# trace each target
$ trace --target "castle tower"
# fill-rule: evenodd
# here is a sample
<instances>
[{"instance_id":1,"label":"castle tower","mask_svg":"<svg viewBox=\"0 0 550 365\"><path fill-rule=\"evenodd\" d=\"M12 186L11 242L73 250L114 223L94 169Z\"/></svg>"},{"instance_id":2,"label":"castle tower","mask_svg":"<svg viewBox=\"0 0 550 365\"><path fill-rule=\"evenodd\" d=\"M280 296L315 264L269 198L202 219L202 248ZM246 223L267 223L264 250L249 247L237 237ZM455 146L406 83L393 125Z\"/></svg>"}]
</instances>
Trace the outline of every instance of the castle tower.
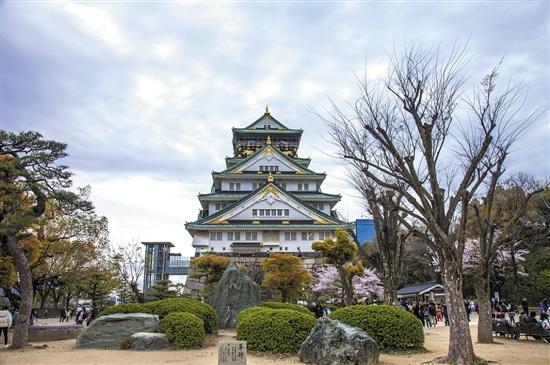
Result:
<instances>
[{"instance_id":1,"label":"castle tower","mask_svg":"<svg viewBox=\"0 0 550 365\"><path fill-rule=\"evenodd\" d=\"M212 173L213 182L211 193L198 195L202 208L196 221L186 223L185 227L192 236L196 254L211 252L232 256L252 253L256 255L265 256L272 252L297 253L303 256L314 253L311 247L312 242L333 236L336 229L352 230L353 224L340 220L334 208L342 196L322 192L321 187L326 175L309 170L310 158L298 158L298 150L303 130L288 128L272 116L266 106L265 114L245 128L233 128L233 157L226 157L226 169Z\"/></svg>"}]
</instances>

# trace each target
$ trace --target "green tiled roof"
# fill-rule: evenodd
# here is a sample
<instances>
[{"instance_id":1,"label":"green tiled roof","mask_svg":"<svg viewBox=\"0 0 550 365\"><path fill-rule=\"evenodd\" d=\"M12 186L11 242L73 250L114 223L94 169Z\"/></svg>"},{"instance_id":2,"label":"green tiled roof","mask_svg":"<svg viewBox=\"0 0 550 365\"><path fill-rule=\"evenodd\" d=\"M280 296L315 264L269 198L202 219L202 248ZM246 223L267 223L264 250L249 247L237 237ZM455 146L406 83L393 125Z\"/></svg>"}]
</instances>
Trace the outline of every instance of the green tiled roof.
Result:
<instances>
[{"instance_id":1,"label":"green tiled roof","mask_svg":"<svg viewBox=\"0 0 550 365\"><path fill-rule=\"evenodd\" d=\"M267 227L270 228L279 228L286 229L290 228L307 229L336 229L340 228L347 229L353 229L353 223L333 224L291 224L293 223L285 224L249 224L251 223L233 224L230 223L226 224L198 224L195 222L190 222L185 225L186 229L190 229L207 230L216 228L223 229L234 229L241 228L245 229L250 228L255 229L259 229Z\"/></svg>"},{"instance_id":2,"label":"green tiled roof","mask_svg":"<svg viewBox=\"0 0 550 365\"><path fill-rule=\"evenodd\" d=\"M226 168L229 168L242 161L246 159L245 157L227 157L225 158L226 162ZM308 167L311 161L311 158L305 158L293 157L292 159L296 162L304 167Z\"/></svg>"},{"instance_id":3,"label":"green tiled roof","mask_svg":"<svg viewBox=\"0 0 550 365\"><path fill-rule=\"evenodd\" d=\"M233 133L241 133L262 134L267 134L271 135L280 134L302 134L304 130L300 129L256 129L236 128L232 128Z\"/></svg>"},{"instance_id":4,"label":"green tiled roof","mask_svg":"<svg viewBox=\"0 0 550 365\"><path fill-rule=\"evenodd\" d=\"M306 167L300 165L297 161L281 152L275 145L267 144L256 150L253 154L252 154L234 165L225 169L225 170L219 173L227 173L232 170L240 166L254 158L268 148L272 148L279 157L300 168L304 170L309 174L318 174L311 170Z\"/></svg>"},{"instance_id":5,"label":"green tiled roof","mask_svg":"<svg viewBox=\"0 0 550 365\"><path fill-rule=\"evenodd\" d=\"M298 192L288 192L293 195L300 200L309 202L314 201L339 201L342 197L339 195L328 194L317 192L308 193ZM229 191L231 192L218 192L207 194L199 194L199 200L212 201L235 200L239 200L245 197L249 193L247 192L238 193Z\"/></svg>"},{"instance_id":6,"label":"green tiled roof","mask_svg":"<svg viewBox=\"0 0 550 365\"><path fill-rule=\"evenodd\" d=\"M283 178L291 180L296 180L294 179L303 180L312 180L322 180L326 177L326 173L297 174L292 173L271 173L274 178L276 182L278 178ZM247 173L248 172L240 173L213 172L212 173L213 178L225 177L229 177L232 179L247 179L260 178L265 180L269 174L269 172L265 172L259 173L255 172Z\"/></svg>"},{"instance_id":7,"label":"green tiled roof","mask_svg":"<svg viewBox=\"0 0 550 365\"><path fill-rule=\"evenodd\" d=\"M272 183L268 183L260 187L256 190L248 194L244 198L229 205L225 208L207 217L198 220L194 222L186 223L186 227L190 224L197 224L202 226L204 222L212 220L224 214L228 211L234 208L240 204L244 201L270 186L273 187L289 198L300 204L305 208L312 211L317 215L326 219L333 222L339 222L334 224L341 224L346 225L347 223L341 221L336 217L324 213L308 206L304 202L297 198L292 194ZM213 226L218 226L218 224L214 224Z\"/></svg>"}]
</instances>

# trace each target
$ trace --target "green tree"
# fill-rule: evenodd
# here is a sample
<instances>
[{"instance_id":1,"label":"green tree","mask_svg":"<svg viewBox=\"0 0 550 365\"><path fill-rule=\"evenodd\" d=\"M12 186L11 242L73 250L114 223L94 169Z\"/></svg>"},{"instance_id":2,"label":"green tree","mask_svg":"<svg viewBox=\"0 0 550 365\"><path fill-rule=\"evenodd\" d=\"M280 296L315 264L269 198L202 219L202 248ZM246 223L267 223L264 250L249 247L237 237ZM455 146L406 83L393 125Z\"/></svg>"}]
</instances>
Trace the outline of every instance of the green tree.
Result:
<instances>
[{"instance_id":1,"label":"green tree","mask_svg":"<svg viewBox=\"0 0 550 365\"><path fill-rule=\"evenodd\" d=\"M314 242L312 245L313 250L320 252L325 259L327 263L333 265L338 271L343 290L346 305L353 305L354 296L352 283L353 277L362 275L364 270L364 266L358 259L357 254L358 248L355 242L351 239L349 234L344 230L335 230L336 240L329 237L321 241Z\"/></svg>"},{"instance_id":2,"label":"green tree","mask_svg":"<svg viewBox=\"0 0 550 365\"><path fill-rule=\"evenodd\" d=\"M167 280L159 280L154 284L152 285L150 289L146 294L147 300L161 300L176 297L176 292L173 290L171 290L172 285L171 281Z\"/></svg>"},{"instance_id":3,"label":"green tree","mask_svg":"<svg viewBox=\"0 0 550 365\"><path fill-rule=\"evenodd\" d=\"M202 294L206 300L211 297L216 284L221 278L225 270L230 263L230 259L211 252L207 252L198 257L193 259L192 263L197 270L193 273L193 277L198 278L205 277L205 288Z\"/></svg>"},{"instance_id":4,"label":"green tree","mask_svg":"<svg viewBox=\"0 0 550 365\"><path fill-rule=\"evenodd\" d=\"M262 262L262 264L265 274L264 278L262 282L262 286L280 291L282 298L284 302L296 301L298 296L312 280L312 278L308 271L303 267L300 258L290 254L276 253L272 253L269 257Z\"/></svg>"},{"instance_id":5,"label":"green tree","mask_svg":"<svg viewBox=\"0 0 550 365\"><path fill-rule=\"evenodd\" d=\"M39 258L31 266L35 291L40 295L40 306L43 308L48 295L51 299L56 309L62 296L67 294L69 287L81 279L83 271L92 258L96 257L108 247L108 222L106 218L97 215L92 211L78 211L66 213L59 209L54 200L47 203L46 213L33 224L33 228L41 242L41 248ZM89 187L83 193L89 197Z\"/></svg>"},{"instance_id":6,"label":"green tree","mask_svg":"<svg viewBox=\"0 0 550 365\"><path fill-rule=\"evenodd\" d=\"M479 306L479 319L477 337L479 343L493 343L492 326L492 311L490 299L490 290L491 276L497 255L505 243L515 238L515 232L522 219L524 219L529 206L530 201L535 195L543 190L540 184L532 178L522 174L508 178L504 183L499 184L498 180L503 171L503 159L500 159L495 170L491 175L488 188L484 195L481 199L474 199L470 204L468 213L470 217L467 226L467 233L474 241L477 262L473 271L474 275L474 286Z\"/></svg>"},{"instance_id":7,"label":"green tree","mask_svg":"<svg viewBox=\"0 0 550 365\"><path fill-rule=\"evenodd\" d=\"M12 348L21 348L27 344L28 336L28 320L31 311L33 298L33 283L30 263L20 242L33 235L31 230L33 222L45 213L48 200L55 200L61 209L67 212L78 210L93 210L91 203L68 189L72 186L71 175L66 166L60 164L59 160L66 157L66 145L53 141L44 140L40 134L36 132L10 133L0 130L0 239L3 247L11 257L19 275L19 285L21 292L21 301L18 316L15 325Z\"/></svg>"}]
</instances>

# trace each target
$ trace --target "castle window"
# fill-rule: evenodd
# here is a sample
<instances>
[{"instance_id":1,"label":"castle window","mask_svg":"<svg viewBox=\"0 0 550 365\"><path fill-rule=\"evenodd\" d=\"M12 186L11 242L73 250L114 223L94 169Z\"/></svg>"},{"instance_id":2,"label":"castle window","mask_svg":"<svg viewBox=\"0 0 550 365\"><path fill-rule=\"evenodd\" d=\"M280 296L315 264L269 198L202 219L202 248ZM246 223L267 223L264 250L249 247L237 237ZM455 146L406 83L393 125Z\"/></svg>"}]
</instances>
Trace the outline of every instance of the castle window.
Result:
<instances>
[{"instance_id":1,"label":"castle window","mask_svg":"<svg viewBox=\"0 0 550 365\"><path fill-rule=\"evenodd\" d=\"M295 241L296 239L296 232L285 232L285 241Z\"/></svg>"},{"instance_id":2,"label":"castle window","mask_svg":"<svg viewBox=\"0 0 550 365\"><path fill-rule=\"evenodd\" d=\"M210 240L213 241L221 241L223 239L222 236L222 232L210 232Z\"/></svg>"},{"instance_id":3,"label":"castle window","mask_svg":"<svg viewBox=\"0 0 550 365\"><path fill-rule=\"evenodd\" d=\"M257 240L257 232L246 232L245 237L246 237L246 241L253 241Z\"/></svg>"}]
</instances>

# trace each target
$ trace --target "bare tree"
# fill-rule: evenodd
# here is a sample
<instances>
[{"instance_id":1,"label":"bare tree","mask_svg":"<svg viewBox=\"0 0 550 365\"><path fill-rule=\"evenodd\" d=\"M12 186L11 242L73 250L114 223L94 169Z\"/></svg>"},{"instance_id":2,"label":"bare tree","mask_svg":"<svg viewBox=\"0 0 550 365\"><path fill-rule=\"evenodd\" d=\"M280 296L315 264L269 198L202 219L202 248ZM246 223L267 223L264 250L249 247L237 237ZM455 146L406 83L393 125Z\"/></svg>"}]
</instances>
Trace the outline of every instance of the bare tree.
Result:
<instances>
[{"instance_id":1,"label":"bare tree","mask_svg":"<svg viewBox=\"0 0 550 365\"><path fill-rule=\"evenodd\" d=\"M117 245L111 249L110 255L117 273L121 282L126 285L133 293L137 302L142 304L145 300L144 294L139 289L139 282L144 272L145 265L143 260L145 260L141 245L139 242L134 242L126 245Z\"/></svg>"},{"instance_id":2,"label":"bare tree","mask_svg":"<svg viewBox=\"0 0 550 365\"><path fill-rule=\"evenodd\" d=\"M496 68L487 76L470 102L462 97L466 76L466 45L454 46L447 56L442 55L439 49L423 49L414 45L407 45L402 52L395 51L391 57L387 79L376 82L361 81L361 97L352 104L352 114L348 115L333 103L333 111L326 117L320 116L328 127L331 139L336 146L340 157L361 164L363 173L379 187L392 190L401 195L406 203L399 207L408 217L402 220L404 226L426 240L439 259L442 279L446 294L450 324L450 337L448 353L445 361L469 365L475 358L462 292L462 259L465 241L464 232L468 216L468 202L498 164L498 151L511 144L522 126L531 123L538 114L534 113L522 120L511 107L522 95L522 89L508 85L500 94L495 88ZM419 229L411 224L411 219L417 220L424 229ZM453 129L457 120L459 129ZM487 97L476 98L478 94ZM477 100L485 102L476 105Z\"/></svg>"},{"instance_id":3,"label":"bare tree","mask_svg":"<svg viewBox=\"0 0 550 365\"><path fill-rule=\"evenodd\" d=\"M360 192L365 199L368 211L372 216L375 227L376 234L376 238L373 243L374 251L370 250L363 250L371 263L375 267L379 274L384 287L384 294L387 301L393 304L397 304L397 289L403 280L403 273L405 249L405 242L410 233L403 228L399 215L403 214L399 209L402 198L397 192L397 194L392 190L387 190L381 189L364 175L360 169L356 169L351 174L351 181L356 190ZM365 242L359 242L361 246Z\"/></svg>"},{"instance_id":4,"label":"bare tree","mask_svg":"<svg viewBox=\"0 0 550 365\"><path fill-rule=\"evenodd\" d=\"M490 300L490 292L491 272L499 250L505 243L516 240L516 231L519 221L524 218L531 198L543 190L541 184L531 177L521 174L509 178L502 184L496 183L504 171L500 158L496 168L491 174L486 192L482 199L472 201L470 209L472 232L477 238L476 246L478 257L475 273L476 280L474 285L479 306L479 317L477 338L479 343L493 343L492 332L492 312Z\"/></svg>"}]
</instances>

